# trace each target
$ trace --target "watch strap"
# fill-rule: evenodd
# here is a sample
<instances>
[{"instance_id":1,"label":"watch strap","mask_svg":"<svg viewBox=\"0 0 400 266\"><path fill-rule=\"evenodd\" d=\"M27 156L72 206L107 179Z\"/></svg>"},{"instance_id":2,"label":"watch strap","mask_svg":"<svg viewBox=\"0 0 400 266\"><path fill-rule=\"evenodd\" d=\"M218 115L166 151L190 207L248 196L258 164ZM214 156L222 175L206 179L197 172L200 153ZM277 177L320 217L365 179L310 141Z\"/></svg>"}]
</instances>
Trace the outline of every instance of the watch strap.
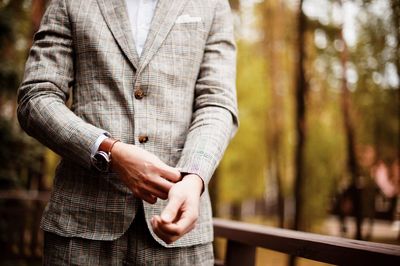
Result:
<instances>
[{"instance_id":1,"label":"watch strap","mask_svg":"<svg viewBox=\"0 0 400 266\"><path fill-rule=\"evenodd\" d=\"M114 145L118 142L120 142L120 140L118 140L111 138L107 138L103 140L99 147L98 151L102 151L108 153L110 157L111 154L111 151Z\"/></svg>"}]
</instances>

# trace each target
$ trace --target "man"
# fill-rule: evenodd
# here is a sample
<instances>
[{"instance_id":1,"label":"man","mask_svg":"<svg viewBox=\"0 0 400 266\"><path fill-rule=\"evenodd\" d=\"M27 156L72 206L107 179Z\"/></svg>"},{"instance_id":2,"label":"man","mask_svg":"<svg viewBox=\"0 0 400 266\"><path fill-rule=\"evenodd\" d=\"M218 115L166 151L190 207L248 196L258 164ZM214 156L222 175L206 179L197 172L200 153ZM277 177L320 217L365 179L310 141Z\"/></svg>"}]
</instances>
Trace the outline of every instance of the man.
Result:
<instances>
[{"instance_id":1,"label":"man","mask_svg":"<svg viewBox=\"0 0 400 266\"><path fill-rule=\"evenodd\" d=\"M212 218L207 185L230 139L237 127L237 113L235 89L235 49L230 11L227 0L146 0L52 0L49 5L33 43L27 63L23 82L19 90L18 118L25 131L62 156L56 172L52 196L43 216L41 225L45 233L44 265L51 265L212 265ZM70 109L65 105L72 88L72 105Z\"/></svg>"}]
</instances>

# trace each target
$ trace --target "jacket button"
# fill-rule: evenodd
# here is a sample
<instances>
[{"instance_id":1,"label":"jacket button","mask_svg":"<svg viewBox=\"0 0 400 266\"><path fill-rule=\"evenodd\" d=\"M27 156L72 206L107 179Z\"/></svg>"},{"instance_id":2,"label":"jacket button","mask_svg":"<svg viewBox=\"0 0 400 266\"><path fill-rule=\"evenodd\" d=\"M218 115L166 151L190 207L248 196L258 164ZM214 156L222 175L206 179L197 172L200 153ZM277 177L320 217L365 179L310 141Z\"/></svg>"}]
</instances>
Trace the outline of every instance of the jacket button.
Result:
<instances>
[{"instance_id":1,"label":"jacket button","mask_svg":"<svg viewBox=\"0 0 400 266\"><path fill-rule=\"evenodd\" d=\"M139 88L140 89L136 89L134 92L134 95L136 99L142 99L144 96L144 92L143 90Z\"/></svg>"},{"instance_id":2,"label":"jacket button","mask_svg":"<svg viewBox=\"0 0 400 266\"><path fill-rule=\"evenodd\" d=\"M146 143L148 140L149 139L148 136L142 135L141 134L138 138L139 142L142 143Z\"/></svg>"}]
</instances>

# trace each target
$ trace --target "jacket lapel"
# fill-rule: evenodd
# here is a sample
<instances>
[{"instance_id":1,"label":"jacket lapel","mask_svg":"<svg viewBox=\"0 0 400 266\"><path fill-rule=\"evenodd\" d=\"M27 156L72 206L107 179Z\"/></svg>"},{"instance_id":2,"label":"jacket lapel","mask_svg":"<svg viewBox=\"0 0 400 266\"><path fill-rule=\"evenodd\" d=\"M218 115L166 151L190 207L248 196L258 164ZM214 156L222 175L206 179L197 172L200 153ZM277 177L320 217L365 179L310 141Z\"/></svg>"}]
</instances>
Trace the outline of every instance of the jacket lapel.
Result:
<instances>
[{"instance_id":1,"label":"jacket lapel","mask_svg":"<svg viewBox=\"0 0 400 266\"><path fill-rule=\"evenodd\" d=\"M152 20L150 28L143 50L142 55L140 59L140 71L146 66L157 51L160 47L167 36L169 32L173 26L177 17L181 12L187 0L159 0Z\"/></svg>"},{"instance_id":2,"label":"jacket lapel","mask_svg":"<svg viewBox=\"0 0 400 266\"><path fill-rule=\"evenodd\" d=\"M104 18L115 39L122 50L134 67L137 69L139 68L139 58L136 51L130 24L124 0L97 0L101 11Z\"/></svg>"}]
</instances>

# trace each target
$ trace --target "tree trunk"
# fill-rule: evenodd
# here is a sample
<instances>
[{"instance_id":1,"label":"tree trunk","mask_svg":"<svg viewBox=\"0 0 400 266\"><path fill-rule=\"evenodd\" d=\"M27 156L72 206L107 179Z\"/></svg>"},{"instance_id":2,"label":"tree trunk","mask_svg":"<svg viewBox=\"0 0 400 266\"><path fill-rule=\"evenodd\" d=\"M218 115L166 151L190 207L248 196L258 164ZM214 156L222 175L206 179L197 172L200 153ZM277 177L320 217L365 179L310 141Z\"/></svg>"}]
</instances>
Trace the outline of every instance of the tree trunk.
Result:
<instances>
[{"instance_id":1,"label":"tree trunk","mask_svg":"<svg viewBox=\"0 0 400 266\"><path fill-rule=\"evenodd\" d=\"M395 34L397 42L396 49L395 61L397 72L398 77L400 78L400 1L396 0L391 0L392 13L392 17L393 23L395 30ZM400 104L397 105L398 109L397 110L400 118ZM398 83L398 87L397 89L399 92L400 88L400 83ZM400 103L400 93L398 93L398 100ZM399 234L400 236L400 231Z\"/></svg>"},{"instance_id":2,"label":"tree trunk","mask_svg":"<svg viewBox=\"0 0 400 266\"><path fill-rule=\"evenodd\" d=\"M353 123L351 115L351 96L347 84L347 79L346 75L348 58L348 50L346 42L343 36L343 24L339 33L339 38L342 43L343 47L341 54L342 73L341 98L341 105L343 116L345 133L347 142L347 168L349 173L351 177L351 184L354 188L354 192L352 195L353 207L353 211L355 216L356 222L356 228L355 239L362 239L362 221L363 223L362 206L361 189L359 186L359 172L356 155L355 146L355 132ZM342 0L339 0L340 5L342 6Z\"/></svg>"},{"instance_id":3,"label":"tree trunk","mask_svg":"<svg viewBox=\"0 0 400 266\"><path fill-rule=\"evenodd\" d=\"M301 227L301 215L303 204L303 195L302 191L304 180L303 166L304 164L304 154L306 131L306 100L308 91L307 86L304 67L305 49L305 33L306 25L305 16L301 9L303 0L301 0L299 6L298 31L298 50L296 88L296 130L297 137L295 151L295 211L293 227L294 230L299 230Z\"/></svg>"},{"instance_id":4,"label":"tree trunk","mask_svg":"<svg viewBox=\"0 0 400 266\"><path fill-rule=\"evenodd\" d=\"M392 16L393 23L394 27L396 30L395 35L397 40L396 55L395 54L396 59L395 64L396 64L397 74L400 79L400 2L397 0L391 0ZM400 93L397 93L398 97L398 101L397 108L398 117L400 117ZM400 231L399 231L397 236L397 240L400 241ZM400 89L400 84L399 82L397 90L399 91ZM398 201L400 201L400 196L398 196ZM399 212L395 215L400 216ZM400 218L400 217L393 217L398 219Z\"/></svg>"},{"instance_id":5,"label":"tree trunk","mask_svg":"<svg viewBox=\"0 0 400 266\"><path fill-rule=\"evenodd\" d=\"M392 17L393 23L395 30L395 34L397 41L396 58L396 62L397 73L400 78L400 1L396 0L391 0L392 13Z\"/></svg>"},{"instance_id":6,"label":"tree trunk","mask_svg":"<svg viewBox=\"0 0 400 266\"><path fill-rule=\"evenodd\" d=\"M305 74L304 64L305 58L305 42L306 20L305 15L302 10L303 0L300 0L298 8L298 26L297 57L296 68L297 72L296 79L296 89L295 93L296 99L296 112L295 116L296 128L296 134L295 159L294 165L295 173L295 185L294 190L295 198L294 221L292 229L296 230L300 230L302 225L301 221L302 217L303 204L304 200L303 195L303 185L305 180L303 164L304 166L304 156L306 132L306 101L308 89ZM290 265L296 265L296 258L291 255L289 262Z\"/></svg>"},{"instance_id":7,"label":"tree trunk","mask_svg":"<svg viewBox=\"0 0 400 266\"><path fill-rule=\"evenodd\" d=\"M284 201L282 183L282 170L280 166L281 152L281 137L283 133L283 112L284 112L282 96L281 67L279 55L279 47L277 44L282 40L283 27L282 14L281 16L282 2L280 1L266 3L266 12L268 20L268 30L265 31L267 39L266 42L267 54L269 61L268 73L270 80L271 102L271 108L268 109L267 122L269 126L269 137L267 141L267 150L269 151L268 164L273 171L270 172L275 182L277 191L276 200L278 207L277 211L278 221L278 226L283 228L285 223L284 214Z\"/></svg>"}]
</instances>

